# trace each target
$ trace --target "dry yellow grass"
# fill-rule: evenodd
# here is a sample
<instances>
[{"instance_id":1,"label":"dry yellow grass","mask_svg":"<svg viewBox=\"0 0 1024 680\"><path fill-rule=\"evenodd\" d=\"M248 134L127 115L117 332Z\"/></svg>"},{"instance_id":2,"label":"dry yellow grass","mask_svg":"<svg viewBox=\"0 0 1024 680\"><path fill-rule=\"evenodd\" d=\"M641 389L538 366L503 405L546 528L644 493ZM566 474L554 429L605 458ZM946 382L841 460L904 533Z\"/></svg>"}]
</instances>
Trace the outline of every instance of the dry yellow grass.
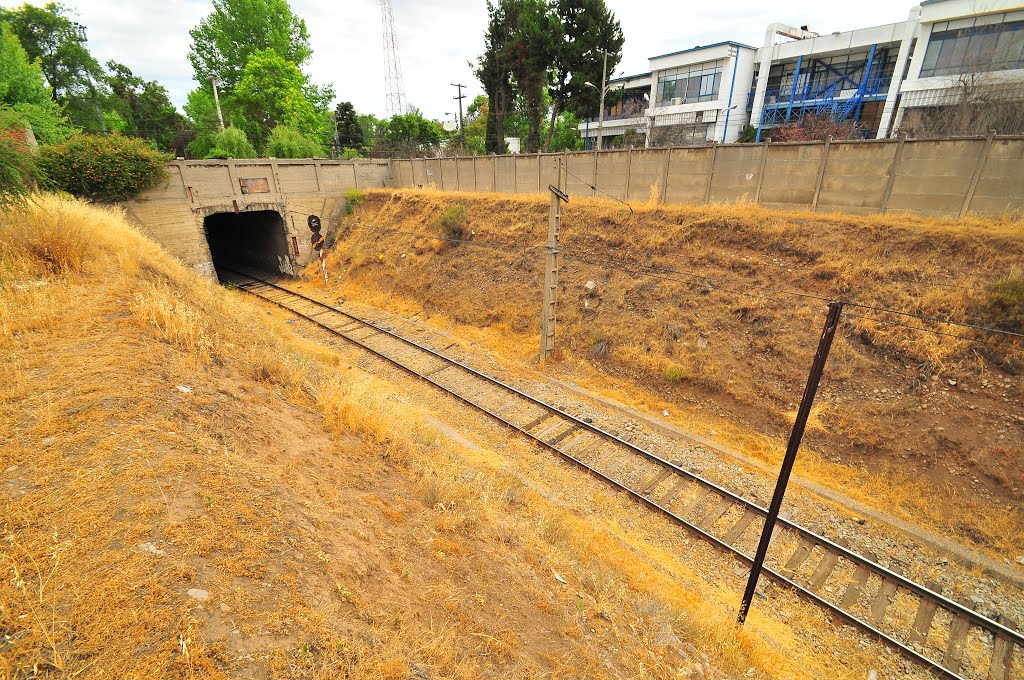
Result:
<instances>
[{"instance_id":1,"label":"dry yellow grass","mask_svg":"<svg viewBox=\"0 0 1024 680\"><path fill-rule=\"evenodd\" d=\"M611 201L576 197L564 208L557 358L544 369L651 412L670 411L678 424L773 463L779 461L824 316L824 303L777 291L798 291L984 324L989 286L1004 277L1022 274L1024 225L1018 218L941 220L906 215L864 216L769 211L752 205L678 206L634 205L632 214ZM1024 361L1024 347L1012 340L978 344L853 317L874 312L850 308L828 364L813 424L798 462L799 473L868 504L946 534L1000 558L1024 545L1024 470L1016 463L1024 430L1018 418L1024 389L1017 371ZM543 197L422 191L370 191L355 215L336 225L338 242L329 256L333 294L423 318L515 361L535 363L547 202ZM434 219L453 203L463 204L473 239L500 247L441 246ZM881 319L930 326L927 322L882 315ZM584 282L596 281L597 294L584 294ZM937 329L971 336L972 331L941 326ZM653 267L662 268L656 277L635 273ZM595 359L593 352L604 342L608 355ZM708 337L709 349L697 346L701 333Z\"/></svg>"},{"instance_id":2,"label":"dry yellow grass","mask_svg":"<svg viewBox=\"0 0 1024 680\"><path fill-rule=\"evenodd\" d=\"M671 677L687 663L657 639L668 630L708 653L719 672L767 677L825 674L837 662L828 655L801 655L800 641L780 631L768 645L759 636L770 622L738 632L714 599L722 593L699 592L695 575L682 580L665 575L664 564L683 574L687 566L605 520L585 518L505 469L508 461L495 452L454 446L429 424L427 415L386 384L350 372L336 353L295 338L238 295L201 280L128 226L118 211L40 195L33 204L0 214L0 356L4 356L0 401L0 677L215 677L232 676L405 678L418 673L442 677ZM574 586L562 589L549 575L553 567ZM189 597L190 587L208 591L206 604Z\"/></svg>"}]
</instances>

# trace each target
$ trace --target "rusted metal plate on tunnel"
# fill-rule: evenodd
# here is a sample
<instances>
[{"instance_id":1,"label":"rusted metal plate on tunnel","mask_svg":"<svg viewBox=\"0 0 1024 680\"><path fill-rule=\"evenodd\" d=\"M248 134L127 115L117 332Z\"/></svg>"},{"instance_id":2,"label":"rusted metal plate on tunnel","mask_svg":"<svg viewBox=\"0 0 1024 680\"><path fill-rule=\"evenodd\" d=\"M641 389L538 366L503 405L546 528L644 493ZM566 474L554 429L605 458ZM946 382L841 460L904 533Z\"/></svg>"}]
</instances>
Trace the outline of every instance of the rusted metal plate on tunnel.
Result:
<instances>
[{"instance_id":1,"label":"rusted metal plate on tunnel","mask_svg":"<svg viewBox=\"0 0 1024 680\"><path fill-rule=\"evenodd\" d=\"M262 193L269 193L270 191L269 183L267 178L239 178L240 187L243 194Z\"/></svg>"}]
</instances>

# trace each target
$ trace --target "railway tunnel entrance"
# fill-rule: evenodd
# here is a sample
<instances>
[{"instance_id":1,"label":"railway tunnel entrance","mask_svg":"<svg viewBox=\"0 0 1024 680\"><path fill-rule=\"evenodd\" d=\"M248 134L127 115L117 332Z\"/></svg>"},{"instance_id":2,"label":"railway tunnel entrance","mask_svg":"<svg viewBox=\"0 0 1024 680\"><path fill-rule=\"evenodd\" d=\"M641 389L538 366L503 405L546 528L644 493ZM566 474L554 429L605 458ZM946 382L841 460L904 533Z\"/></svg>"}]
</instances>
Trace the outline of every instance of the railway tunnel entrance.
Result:
<instances>
[{"instance_id":1,"label":"railway tunnel entrance","mask_svg":"<svg viewBox=\"0 0 1024 680\"><path fill-rule=\"evenodd\" d=\"M215 269L219 272L223 267L248 266L268 272L281 273L292 275L294 271L288 245L286 227L282 215L275 210L240 212L220 212L207 215L204 219L204 229Z\"/></svg>"}]
</instances>

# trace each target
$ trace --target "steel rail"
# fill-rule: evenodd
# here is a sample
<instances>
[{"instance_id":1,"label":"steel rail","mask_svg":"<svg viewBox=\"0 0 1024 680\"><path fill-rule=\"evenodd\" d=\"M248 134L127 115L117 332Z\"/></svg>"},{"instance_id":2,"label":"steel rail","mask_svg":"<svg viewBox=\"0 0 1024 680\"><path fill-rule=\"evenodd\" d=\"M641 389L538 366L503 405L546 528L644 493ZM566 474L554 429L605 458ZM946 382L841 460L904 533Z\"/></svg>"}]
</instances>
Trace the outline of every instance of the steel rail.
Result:
<instances>
[{"instance_id":1,"label":"steel rail","mask_svg":"<svg viewBox=\"0 0 1024 680\"><path fill-rule=\"evenodd\" d=\"M326 309L315 317L328 311L340 314L432 356L511 393L580 428L585 429L667 468L763 516L768 512L763 507L600 428L505 383L379 325L256 276L225 267L221 269L247 278L254 282ZM752 563L751 557L642 494L617 481L512 422L379 351L281 302L247 289L241 288L307 320L449 394L551 450L565 459L662 513L748 564ZM933 591L785 518L779 517L779 523L806 538L900 586L956 614L960 614L994 635L998 634L1024 645L1024 636L1015 631ZM843 620L893 646L920 663L950 678L961 677L873 626L833 604L774 570L764 568L771 578L796 590L798 594L838 615Z\"/></svg>"}]
</instances>

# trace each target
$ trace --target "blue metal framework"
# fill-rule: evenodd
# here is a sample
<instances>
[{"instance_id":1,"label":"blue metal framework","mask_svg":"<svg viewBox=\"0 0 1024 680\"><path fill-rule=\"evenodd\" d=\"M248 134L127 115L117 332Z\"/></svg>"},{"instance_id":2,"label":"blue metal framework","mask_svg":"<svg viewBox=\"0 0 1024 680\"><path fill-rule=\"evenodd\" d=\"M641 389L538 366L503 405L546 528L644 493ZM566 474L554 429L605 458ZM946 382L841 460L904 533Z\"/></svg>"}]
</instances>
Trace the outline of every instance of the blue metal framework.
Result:
<instances>
[{"instance_id":1,"label":"blue metal framework","mask_svg":"<svg viewBox=\"0 0 1024 680\"><path fill-rule=\"evenodd\" d=\"M868 101L884 100L893 77L883 75L885 59L876 60L877 45L871 45L866 61L851 62L839 67L816 60L811 60L811 68L802 73L803 56L798 57L791 87L765 91L765 97L757 127L757 141L761 142L761 134L764 129L795 122L800 122L806 114L831 115L836 121L845 121L852 116L855 123L859 120L863 104ZM748 100L748 110L752 109L755 92L751 91ZM821 82L822 78L815 78L815 74L829 76ZM862 70L864 74L858 80L858 75Z\"/></svg>"}]
</instances>

